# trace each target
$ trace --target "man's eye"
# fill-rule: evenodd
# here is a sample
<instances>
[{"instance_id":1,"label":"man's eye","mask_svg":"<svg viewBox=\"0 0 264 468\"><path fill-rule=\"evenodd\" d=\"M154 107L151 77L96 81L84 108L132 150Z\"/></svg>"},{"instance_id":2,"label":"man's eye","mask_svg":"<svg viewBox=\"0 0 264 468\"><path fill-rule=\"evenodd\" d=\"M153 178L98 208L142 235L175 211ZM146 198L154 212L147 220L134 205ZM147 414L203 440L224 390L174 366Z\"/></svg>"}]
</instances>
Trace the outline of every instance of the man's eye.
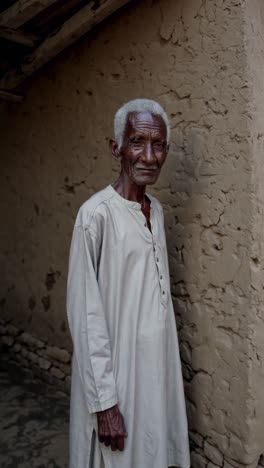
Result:
<instances>
[{"instance_id":1,"label":"man's eye","mask_svg":"<svg viewBox=\"0 0 264 468\"><path fill-rule=\"evenodd\" d=\"M142 140L137 138L135 138L131 140L131 143L135 145L139 145L142 144Z\"/></svg>"},{"instance_id":2,"label":"man's eye","mask_svg":"<svg viewBox=\"0 0 264 468\"><path fill-rule=\"evenodd\" d=\"M162 142L155 142L154 145L154 147L159 148L163 148L164 147L164 143Z\"/></svg>"}]
</instances>

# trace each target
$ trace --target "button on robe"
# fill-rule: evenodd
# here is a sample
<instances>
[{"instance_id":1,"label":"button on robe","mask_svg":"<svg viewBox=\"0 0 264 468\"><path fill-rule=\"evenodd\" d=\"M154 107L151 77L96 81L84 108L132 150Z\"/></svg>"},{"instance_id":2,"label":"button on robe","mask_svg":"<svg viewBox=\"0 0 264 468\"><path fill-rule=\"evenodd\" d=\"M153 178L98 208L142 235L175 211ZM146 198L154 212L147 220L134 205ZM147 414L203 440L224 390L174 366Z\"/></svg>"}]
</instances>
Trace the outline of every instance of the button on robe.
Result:
<instances>
[{"instance_id":1,"label":"button on robe","mask_svg":"<svg viewBox=\"0 0 264 468\"><path fill-rule=\"evenodd\" d=\"M170 283L162 209L160 204L154 197L147 195L151 202L151 231L147 228L140 204L123 198L112 187L112 185L92 196L80 209L75 224L71 246L69 267L67 297L67 312L74 348L72 368L71 412L70 421L70 468L99 468L102 456L106 468L164 468L175 466L186 468L190 466L186 413L175 318L170 293ZM99 442L97 436L97 420L96 413L118 404L124 418L128 435L123 452L114 451Z\"/></svg>"}]
</instances>

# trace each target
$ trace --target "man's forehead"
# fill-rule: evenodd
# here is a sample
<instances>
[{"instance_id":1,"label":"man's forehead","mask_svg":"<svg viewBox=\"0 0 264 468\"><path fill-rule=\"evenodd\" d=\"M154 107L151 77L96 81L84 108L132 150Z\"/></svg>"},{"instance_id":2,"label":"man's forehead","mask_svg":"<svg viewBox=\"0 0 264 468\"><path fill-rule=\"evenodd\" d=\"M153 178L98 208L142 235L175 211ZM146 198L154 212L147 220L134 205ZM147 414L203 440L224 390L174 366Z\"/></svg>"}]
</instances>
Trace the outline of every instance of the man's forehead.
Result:
<instances>
[{"instance_id":1,"label":"man's forehead","mask_svg":"<svg viewBox=\"0 0 264 468\"><path fill-rule=\"evenodd\" d=\"M145 112L132 112L128 114L127 121L127 130L131 131L135 131L138 129L150 128L150 127L156 130L158 130L162 132L166 131L166 127L165 123L163 119L160 115L154 114L150 113L152 112L147 112L143 111Z\"/></svg>"}]
</instances>

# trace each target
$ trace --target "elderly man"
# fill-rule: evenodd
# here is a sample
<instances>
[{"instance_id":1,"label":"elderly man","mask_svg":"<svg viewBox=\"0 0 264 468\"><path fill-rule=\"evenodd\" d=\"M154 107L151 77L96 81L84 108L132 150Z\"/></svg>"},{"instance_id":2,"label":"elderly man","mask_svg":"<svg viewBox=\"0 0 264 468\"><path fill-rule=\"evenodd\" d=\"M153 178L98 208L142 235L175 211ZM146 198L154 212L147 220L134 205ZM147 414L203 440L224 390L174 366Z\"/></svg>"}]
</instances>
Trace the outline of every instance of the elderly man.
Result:
<instances>
[{"instance_id":1,"label":"elderly man","mask_svg":"<svg viewBox=\"0 0 264 468\"><path fill-rule=\"evenodd\" d=\"M184 396L176 327L170 292L170 282L162 208L157 200L145 192L146 186L156 183L167 155L170 130L167 116L159 103L144 99L137 99L126 104L117 111L115 118L115 139L112 143L112 156L121 163L121 173L116 182L91 197L79 210L74 229L70 255L67 304L68 318L74 346L72 378L70 437L70 468L166 468L170 466L189 468L189 447Z\"/></svg>"}]
</instances>

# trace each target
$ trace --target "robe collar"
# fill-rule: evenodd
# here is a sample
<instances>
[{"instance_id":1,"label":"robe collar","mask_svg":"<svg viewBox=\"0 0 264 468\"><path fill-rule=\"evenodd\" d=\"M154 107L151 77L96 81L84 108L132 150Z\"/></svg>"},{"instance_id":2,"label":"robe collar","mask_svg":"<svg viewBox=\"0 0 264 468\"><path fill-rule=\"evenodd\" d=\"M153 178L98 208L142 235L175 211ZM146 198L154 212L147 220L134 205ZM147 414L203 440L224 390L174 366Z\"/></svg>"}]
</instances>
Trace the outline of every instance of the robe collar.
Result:
<instances>
[{"instance_id":1,"label":"robe collar","mask_svg":"<svg viewBox=\"0 0 264 468\"><path fill-rule=\"evenodd\" d=\"M125 205L130 208L134 209L138 211L141 211L141 204L137 202L126 199L119 194L111 185L108 186L109 191ZM150 207L152 210L152 198L150 195L146 193L146 195L150 201Z\"/></svg>"}]
</instances>

